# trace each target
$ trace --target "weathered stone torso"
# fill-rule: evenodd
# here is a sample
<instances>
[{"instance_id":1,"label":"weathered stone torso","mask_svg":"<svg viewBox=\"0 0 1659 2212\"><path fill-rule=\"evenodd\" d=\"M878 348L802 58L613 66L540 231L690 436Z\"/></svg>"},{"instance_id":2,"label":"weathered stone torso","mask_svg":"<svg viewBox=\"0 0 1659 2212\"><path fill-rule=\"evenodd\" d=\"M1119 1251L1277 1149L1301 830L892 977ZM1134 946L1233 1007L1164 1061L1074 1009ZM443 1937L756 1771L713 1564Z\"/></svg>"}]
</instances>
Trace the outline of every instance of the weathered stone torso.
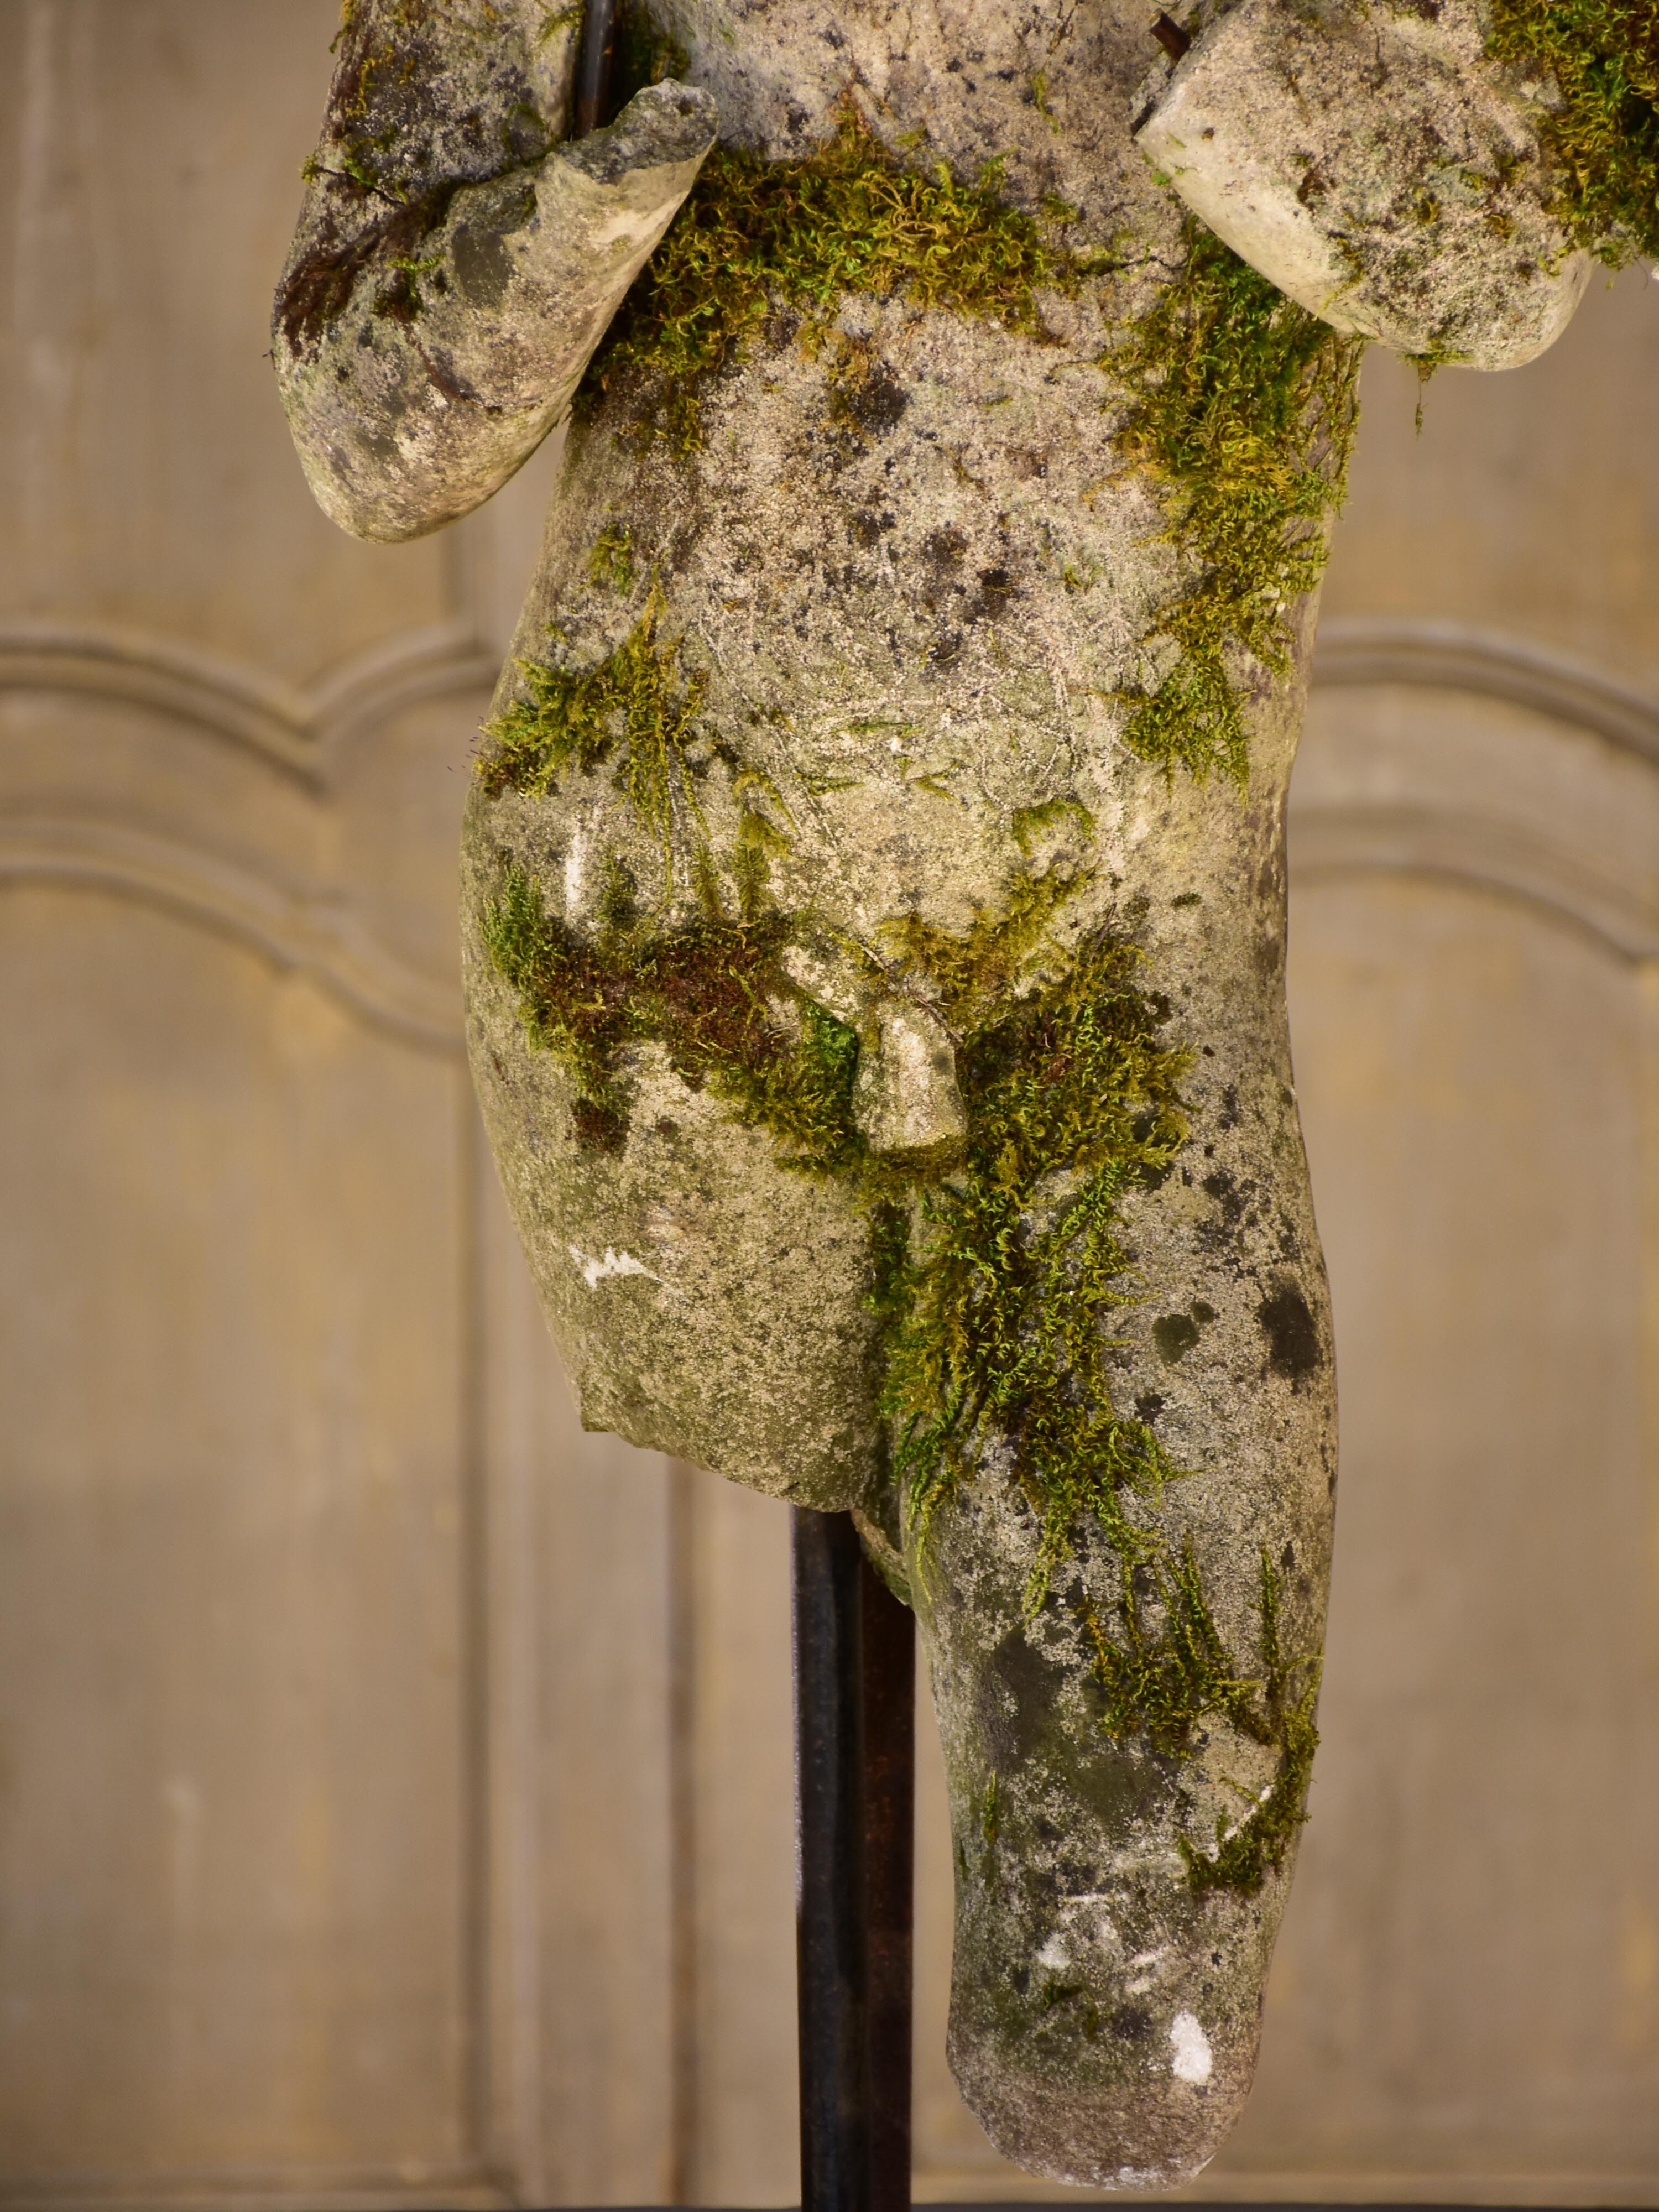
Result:
<instances>
[{"instance_id":1,"label":"weathered stone torso","mask_svg":"<svg viewBox=\"0 0 1659 2212\"><path fill-rule=\"evenodd\" d=\"M529 112L556 139L572 31L542 9L362 0L349 33L329 158L283 299L290 404L322 495L373 535L428 526L483 496L562 410L610 312L685 191L714 127L775 183L837 142L886 176L939 171L976 200L948 254L1017 210L1035 278L1008 305L852 276L809 293L779 278L714 372L677 385L615 345L593 363L466 819L463 919L473 1062L497 1164L586 1419L803 1504L857 1509L872 1551L917 1605L945 1744L958 1866L952 2064L994 2141L1036 2172L1100 2184L1182 2180L1213 2153L1249 2090L1264 1976L1309 1783L1335 1473L1332 1343L1285 1028L1283 822L1323 536L1346 434L1351 351L1199 232L1131 137L1170 76L1138 7L837 10L807 0L673 10L655 24L677 73L580 148L502 152ZM1252 222L1269 240L1324 223L1317 155L1373 191L1343 254L1410 276L1401 325L1426 331L1414 177L1388 178L1387 88L1337 88ZM1243 62L1200 88L1223 138L1304 52L1260 5ZM1473 240L1512 236L1498 204L1443 219L1459 240L1458 315L1511 343L1503 278L1483 294ZM426 208L416 264L362 179L403 131ZM1428 115L1449 64L1411 33L1398 81ZM462 148L473 198L443 185L443 148ZM1490 191L1533 190L1506 153ZM711 313L732 276L717 255L706 274ZM1267 328L1326 350L1274 355Z\"/></svg>"}]
</instances>

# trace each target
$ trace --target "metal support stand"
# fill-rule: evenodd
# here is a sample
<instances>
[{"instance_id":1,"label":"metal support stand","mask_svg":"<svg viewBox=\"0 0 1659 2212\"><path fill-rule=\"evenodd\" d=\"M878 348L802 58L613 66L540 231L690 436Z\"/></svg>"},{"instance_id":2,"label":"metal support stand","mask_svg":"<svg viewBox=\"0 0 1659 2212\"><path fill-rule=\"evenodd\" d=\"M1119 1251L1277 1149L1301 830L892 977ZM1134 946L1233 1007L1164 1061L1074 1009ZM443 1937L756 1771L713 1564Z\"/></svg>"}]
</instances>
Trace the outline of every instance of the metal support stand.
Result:
<instances>
[{"instance_id":1,"label":"metal support stand","mask_svg":"<svg viewBox=\"0 0 1659 2212\"><path fill-rule=\"evenodd\" d=\"M909 2212L910 2186L915 1644L913 1619L868 1566L850 1516L793 1509L793 1554L797 1801L797 1905L802 2212Z\"/></svg>"},{"instance_id":2,"label":"metal support stand","mask_svg":"<svg viewBox=\"0 0 1659 2212\"><path fill-rule=\"evenodd\" d=\"M581 37L575 76L573 137L582 138L606 122L616 27L614 0L585 0Z\"/></svg>"}]
</instances>

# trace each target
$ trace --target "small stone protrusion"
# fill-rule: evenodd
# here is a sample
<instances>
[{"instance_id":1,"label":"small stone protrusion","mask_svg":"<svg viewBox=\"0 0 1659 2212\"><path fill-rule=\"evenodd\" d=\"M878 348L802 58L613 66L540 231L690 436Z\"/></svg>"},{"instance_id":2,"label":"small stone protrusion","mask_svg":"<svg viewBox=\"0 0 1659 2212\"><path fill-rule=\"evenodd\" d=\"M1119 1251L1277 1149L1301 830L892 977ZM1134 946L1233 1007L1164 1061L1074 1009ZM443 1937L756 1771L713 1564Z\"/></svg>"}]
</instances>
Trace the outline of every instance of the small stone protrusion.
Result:
<instances>
[{"instance_id":1,"label":"small stone protrusion","mask_svg":"<svg viewBox=\"0 0 1659 2212\"><path fill-rule=\"evenodd\" d=\"M921 1151L960 1141L966 1135L966 1114L957 1081L953 1044L939 1023L918 1006L889 1002L879 1012L878 1039L861 1054L854 1100L854 1117L873 1151L878 1153Z\"/></svg>"}]
</instances>

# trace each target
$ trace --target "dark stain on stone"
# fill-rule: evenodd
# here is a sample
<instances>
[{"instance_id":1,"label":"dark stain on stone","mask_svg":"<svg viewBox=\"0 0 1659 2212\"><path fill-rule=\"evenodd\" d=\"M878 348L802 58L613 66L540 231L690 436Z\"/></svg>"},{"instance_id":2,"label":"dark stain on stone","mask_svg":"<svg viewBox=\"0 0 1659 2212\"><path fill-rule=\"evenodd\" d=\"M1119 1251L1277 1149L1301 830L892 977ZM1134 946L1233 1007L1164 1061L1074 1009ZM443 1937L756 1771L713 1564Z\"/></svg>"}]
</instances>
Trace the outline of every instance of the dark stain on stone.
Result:
<instances>
[{"instance_id":1,"label":"dark stain on stone","mask_svg":"<svg viewBox=\"0 0 1659 2212\"><path fill-rule=\"evenodd\" d=\"M891 433L909 405L909 396L888 369L878 367L848 391L843 402L846 411L859 428L872 436L881 437Z\"/></svg>"},{"instance_id":2,"label":"dark stain on stone","mask_svg":"<svg viewBox=\"0 0 1659 2212\"><path fill-rule=\"evenodd\" d=\"M1034 1750L1052 1721L1066 1673L1035 1647L1023 1629L1016 1629L998 1646L987 1662L978 1686L975 1712L991 1762L999 1773L1018 1763Z\"/></svg>"},{"instance_id":3,"label":"dark stain on stone","mask_svg":"<svg viewBox=\"0 0 1659 2212\"><path fill-rule=\"evenodd\" d=\"M1194 1299L1187 1313L1175 1313L1160 1317L1152 1325L1152 1337L1164 1364L1174 1364L1199 1342L1201 1329L1216 1319L1216 1310L1205 1300Z\"/></svg>"},{"instance_id":4,"label":"dark stain on stone","mask_svg":"<svg viewBox=\"0 0 1659 2212\"><path fill-rule=\"evenodd\" d=\"M1198 1225L1197 1242L1206 1249L1219 1252L1237 1243L1237 1232L1257 1188L1253 1180L1238 1186L1228 1170L1217 1169L1203 1177L1200 1188L1218 1206L1219 1218Z\"/></svg>"},{"instance_id":5,"label":"dark stain on stone","mask_svg":"<svg viewBox=\"0 0 1659 2212\"><path fill-rule=\"evenodd\" d=\"M505 297L513 273L513 256L503 238L492 233L470 225L459 228L454 238L452 256L458 289L468 303L483 308L495 307Z\"/></svg>"},{"instance_id":6,"label":"dark stain on stone","mask_svg":"<svg viewBox=\"0 0 1659 2212\"><path fill-rule=\"evenodd\" d=\"M1152 2026L1152 2015L1144 2007L1126 2005L1116 2008L1109 2016L1109 2025L1114 2036L1125 2041L1139 2041L1146 2039L1151 2033Z\"/></svg>"},{"instance_id":7,"label":"dark stain on stone","mask_svg":"<svg viewBox=\"0 0 1659 2212\"><path fill-rule=\"evenodd\" d=\"M1201 1188L1221 1206L1224 1218L1230 1227L1237 1224L1243 1212L1244 1200L1236 1189L1231 1176L1226 1170L1218 1170L1204 1178Z\"/></svg>"},{"instance_id":8,"label":"dark stain on stone","mask_svg":"<svg viewBox=\"0 0 1659 2212\"><path fill-rule=\"evenodd\" d=\"M1065 1777L1079 1804L1096 1815L1109 1834L1120 1837L1138 1823L1156 1819L1167 1805L1170 1791L1170 1773L1166 1763L1152 1754L1121 1747L1103 1735L1079 1751L1068 1747L1072 1762ZM1091 1680L1089 1692L1098 1694Z\"/></svg>"},{"instance_id":9,"label":"dark stain on stone","mask_svg":"<svg viewBox=\"0 0 1659 2212\"><path fill-rule=\"evenodd\" d=\"M968 609L971 618L996 619L1005 613L1016 592L1011 574L1006 568L1000 566L981 570L978 580L980 590Z\"/></svg>"},{"instance_id":10,"label":"dark stain on stone","mask_svg":"<svg viewBox=\"0 0 1659 2212\"><path fill-rule=\"evenodd\" d=\"M1294 1285L1287 1285L1264 1300L1258 1309L1258 1318L1268 1342L1271 1370L1297 1384L1319 1370L1323 1358L1317 1328L1306 1300Z\"/></svg>"},{"instance_id":11,"label":"dark stain on stone","mask_svg":"<svg viewBox=\"0 0 1659 2212\"><path fill-rule=\"evenodd\" d=\"M931 531L922 541L921 550L926 558L941 568L953 568L959 566L966 550L967 540L963 533L954 526L947 526Z\"/></svg>"},{"instance_id":12,"label":"dark stain on stone","mask_svg":"<svg viewBox=\"0 0 1659 2212\"><path fill-rule=\"evenodd\" d=\"M1166 1364L1174 1364L1200 1341L1200 1330L1197 1323L1188 1314L1176 1313L1159 1317L1152 1325L1152 1335L1160 1357Z\"/></svg>"}]
</instances>

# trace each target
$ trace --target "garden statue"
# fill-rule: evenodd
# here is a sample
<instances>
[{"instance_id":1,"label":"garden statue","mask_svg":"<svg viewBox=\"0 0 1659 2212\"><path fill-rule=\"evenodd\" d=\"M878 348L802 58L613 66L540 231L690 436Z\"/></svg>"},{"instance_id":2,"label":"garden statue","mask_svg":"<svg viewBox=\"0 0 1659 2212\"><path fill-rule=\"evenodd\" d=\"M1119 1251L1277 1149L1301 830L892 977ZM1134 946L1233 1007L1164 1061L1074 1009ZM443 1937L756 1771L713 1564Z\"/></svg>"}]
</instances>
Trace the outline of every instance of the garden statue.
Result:
<instances>
[{"instance_id":1,"label":"garden statue","mask_svg":"<svg viewBox=\"0 0 1659 2212\"><path fill-rule=\"evenodd\" d=\"M306 472L327 513L367 538L411 538L477 507L562 423L568 439L542 555L482 746L465 826L464 921L470 1050L496 1161L585 1420L797 1503L854 1511L872 1559L917 1610L948 1766L957 1889L951 2061L993 2142L1036 2173L1107 2186L1183 2182L1212 2156L1243 2103L1310 1770L1336 1466L1331 1329L1291 1080L1284 997L1284 812L1329 526L1340 499L1362 344L1494 369L1529 360L1564 327L1592 264L1632 251L1654 207L1624 176L1604 81L1578 69L1571 0L1245 0L1151 18L1147 0L672 0L622 21L611 120L578 136L571 108L581 11L529 0L347 0L331 104L276 316L276 366Z\"/></svg>"}]
</instances>

